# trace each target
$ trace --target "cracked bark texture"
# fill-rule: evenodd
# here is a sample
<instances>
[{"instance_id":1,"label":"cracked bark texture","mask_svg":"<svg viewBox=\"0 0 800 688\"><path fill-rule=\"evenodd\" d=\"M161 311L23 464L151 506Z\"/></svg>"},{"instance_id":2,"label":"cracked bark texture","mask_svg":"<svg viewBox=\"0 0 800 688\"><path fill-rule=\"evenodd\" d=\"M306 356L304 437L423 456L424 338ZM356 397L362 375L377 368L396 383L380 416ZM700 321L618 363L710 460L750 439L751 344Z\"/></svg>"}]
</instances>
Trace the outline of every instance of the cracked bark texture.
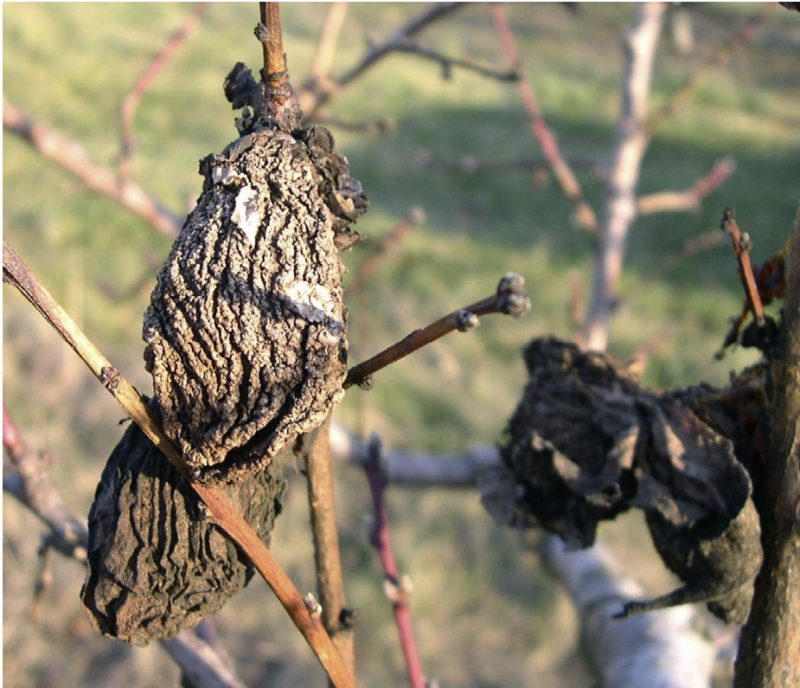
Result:
<instances>
[{"instance_id":1,"label":"cracked bark texture","mask_svg":"<svg viewBox=\"0 0 800 688\"><path fill-rule=\"evenodd\" d=\"M96 628L106 636L122 639L134 645L146 645L150 640L168 638L216 611L252 577L254 570L248 559L210 518L199 497L178 472L136 425L132 423L112 453L103 472L89 516L89 574L80 594ZM268 543L285 484L271 466L226 489L228 495L263 541Z\"/></svg>"},{"instance_id":2,"label":"cracked bark texture","mask_svg":"<svg viewBox=\"0 0 800 688\"><path fill-rule=\"evenodd\" d=\"M540 526L559 535L570 546L587 547L593 544L599 521L613 519L628 507L643 509L654 544L665 563L686 585L655 600L630 602L624 609L628 613L699 601L707 602L710 610L727 622L743 623L753 595L753 581L762 561L758 518L752 503L750 476L735 454L736 441L703 420L690 403L702 408L710 390L693 396L687 392L659 394L646 389L603 354L581 352L577 346L548 337L531 341L524 354L530 377L522 399L508 424L508 438L501 450L504 467L489 474L482 482L482 500L499 522L520 527ZM713 412L722 415L722 405Z\"/></svg>"},{"instance_id":3,"label":"cracked bark texture","mask_svg":"<svg viewBox=\"0 0 800 688\"><path fill-rule=\"evenodd\" d=\"M235 482L267 466L297 436L318 426L341 398L347 369L346 315L341 284L343 268L335 246L347 241L347 226L363 212L367 202L359 183L350 177L346 159L333 152L333 136L321 126L289 133L264 128L240 137L219 155L210 155L200 162L205 185L196 207L184 225L158 278L144 320L145 359L168 436L179 446L196 479Z\"/></svg>"}]
</instances>

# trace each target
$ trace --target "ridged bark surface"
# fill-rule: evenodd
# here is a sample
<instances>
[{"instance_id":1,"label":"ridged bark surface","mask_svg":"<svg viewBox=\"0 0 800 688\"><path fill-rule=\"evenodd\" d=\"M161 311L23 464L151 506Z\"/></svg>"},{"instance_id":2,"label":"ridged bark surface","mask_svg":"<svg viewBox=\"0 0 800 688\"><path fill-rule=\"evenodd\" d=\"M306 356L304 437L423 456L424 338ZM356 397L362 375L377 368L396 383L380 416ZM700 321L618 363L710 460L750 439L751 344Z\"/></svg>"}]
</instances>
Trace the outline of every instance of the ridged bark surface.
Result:
<instances>
[{"instance_id":1,"label":"ridged bark surface","mask_svg":"<svg viewBox=\"0 0 800 688\"><path fill-rule=\"evenodd\" d=\"M93 623L104 635L121 639L135 645L146 645L150 640L170 637L216 611L252 577L253 569L248 560L209 518L196 493L136 425L131 424L111 455L103 473L89 517L89 574L82 591L83 602L92 614ZM285 484L270 467L227 489L230 497L263 540L268 543Z\"/></svg>"},{"instance_id":2,"label":"ridged bark surface","mask_svg":"<svg viewBox=\"0 0 800 688\"><path fill-rule=\"evenodd\" d=\"M228 146L222 155L212 155L201 161L204 189L158 277L144 321L145 361L153 376L155 396L163 417L166 434L178 445L198 479L235 481L265 466L294 438L320 424L343 394L342 383L346 375L345 311L341 283L343 268L334 245L338 231L360 213L350 192L361 187L349 177L346 160L333 152L333 138L320 127L291 134L266 129L244 136Z\"/></svg>"}]
</instances>

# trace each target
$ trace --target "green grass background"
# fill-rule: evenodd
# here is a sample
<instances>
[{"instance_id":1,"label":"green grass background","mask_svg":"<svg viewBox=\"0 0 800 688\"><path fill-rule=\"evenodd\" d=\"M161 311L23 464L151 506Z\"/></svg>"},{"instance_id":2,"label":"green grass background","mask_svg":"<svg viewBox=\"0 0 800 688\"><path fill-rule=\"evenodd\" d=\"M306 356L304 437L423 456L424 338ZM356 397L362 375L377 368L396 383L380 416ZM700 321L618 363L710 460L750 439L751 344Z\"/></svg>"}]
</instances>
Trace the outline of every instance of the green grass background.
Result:
<instances>
[{"instance_id":1,"label":"green grass background","mask_svg":"<svg viewBox=\"0 0 800 688\"><path fill-rule=\"evenodd\" d=\"M378 375L373 392L350 391L337 414L344 424L380 433L386 445L448 452L498 440L525 381L520 349L532 336L573 334L568 313L572 278L591 284L592 243L569 223L571 208L552 181L536 185L525 172L470 177L424 168L418 161L423 150L442 160L471 156L495 160L539 155L515 88L456 69L446 81L437 66L416 56L395 54L337 97L331 109L342 118L359 120L391 115L396 130L379 138L332 130L371 199L370 211L357 228L371 241L379 240L416 204L428 214L368 287L369 305L351 309L351 360L359 360L442 313L487 294L509 269L525 275L534 307L523 321L489 318L473 333L448 337ZM733 205L742 226L753 238L758 261L780 248L795 214L800 176L799 16L776 8L756 41L724 68L714 69L653 141L643 164L640 192L687 188L722 156L734 157L738 172L694 214L672 213L638 219L630 236L619 310L613 322L610 351L623 359L654 337L662 341L646 369L645 382L658 387L723 381L753 357L740 351L718 363L711 359L742 299L733 259L725 245L682 260L665 273L662 264L689 239L717 226L723 207ZM412 605L425 671L446 686L589 686L592 681L577 649L576 620L564 596L517 534L494 527L472 492L390 490L389 507L400 566L415 582ZM96 195L11 135L4 137L4 235L94 341L144 391L151 387L142 365L140 327L155 264L165 257L171 242L109 200ZM137 77L192 6L173 4L11 4L4 6L4 96L35 118L82 142L101 164L115 166L119 139L119 104ZM174 685L178 672L157 646L138 651L94 634L78 599L82 573L77 564L52 557L53 582L37 607L31 603L41 526L12 500L4 500L4 678L7 686ZM251 33L258 14L253 4L214 4L145 98L136 114L133 177L177 212L186 209L201 187L196 161L234 139L233 115L220 89L223 77L238 59L258 68L261 50ZM121 433L116 404L14 290L4 289L4 400L32 445L53 451L52 477L75 513L86 514L103 464ZM621 54L618 37L635 12L634 5L586 4L577 16L556 4L508 7L525 67L565 155L604 159L610 150L620 98ZM363 476L340 465L337 498L349 599L362 613L356 639L360 678L365 686L403 685L403 666L376 556L367 543L365 520L370 501ZM243 678L249 685L320 685L316 661L262 584L257 580L215 617ZM669 38L669 16L657 58L651 103L657 104L754 9L750 5L691 6L697 44L689 56L678 52ZM423 44L501 68L507 67L485 5L472 5L433 26L420 37ZM288 506L275 531L273 549L302 591L315 586L302 476L291 466ZM368 37L380 38L423 8L415 4L353 4L349 9L333 72L342 72L361 56ZM298 84L310 68L326 9L321 3L283 6L285 42L291 72ZM672 584L652 555L637 516L630 516L600 533L653 593ZM603 189L591 176L581 175L588 197L600 211ZM351 270L366 252L357 248L344 257Z\"/></svg>"}]
</instances>

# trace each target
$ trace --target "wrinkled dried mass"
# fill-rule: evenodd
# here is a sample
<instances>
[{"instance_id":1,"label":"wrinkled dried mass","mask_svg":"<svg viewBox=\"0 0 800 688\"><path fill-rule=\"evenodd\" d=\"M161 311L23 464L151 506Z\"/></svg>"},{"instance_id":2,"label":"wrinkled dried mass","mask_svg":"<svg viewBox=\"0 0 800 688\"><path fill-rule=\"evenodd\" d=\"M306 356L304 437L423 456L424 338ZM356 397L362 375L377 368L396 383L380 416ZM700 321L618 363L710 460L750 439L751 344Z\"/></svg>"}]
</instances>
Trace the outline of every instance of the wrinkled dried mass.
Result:
<instances>
[{"instance_id":1,"label":"wrinkled dried mass","mask_svg":"<svg viewBox=\"0 0 800 688\"><path fill-rule=\"evenodd\" d=\"M346 159L333 152L333 138L327 130L316 127L291 134L266 128L246 135L229 145L221 155L210 155L200 163L205 187L160 272L144 320L145 362L153 377L155 396L163 416L165 433L178 445L198 480L237 481L266 465L300 434L318 425L343 395L342 383L346 375L346 316L341 284L343 270L335 244L347 234L347 226L363 212L366 202L359 183L350 177Z\"/></svg>"},{"instance_id":2,"label":"wrinkled dried mass","mask_svg":"<svg viewBox=\"0 0 800 688\"><path fill-rule=\"evenodd\" d=\"M721 434L720 428L738 426L733 422L712 427L690 405L701 406L701 395L687 392L659 394L646 389L603 354L581 352L576 346L550 337L532 341L524 352L530 379L508 426L507 440L501 449L503 467L483 480L482 501L499 522L520 527L542 526L576 547L589 547L594 541L598 524L634 506L643 509L655 546L667 566L682 578L686 586L655 601L631 605L632 611L700 600L709 602L709 609L725 621L744 622L753 596L752 582L761 564L760 527L752 502L750 477L736 456L733 438ZM711 414L721 421L721 408Z\"/></svg>"},{"instance_id":3,"label":"wrinkled dried mass","mask_svg":"<svg viewBox=\"0 0 800 688\"><path fill-rule=\"evenodd\" d=\"M135 425L131 425L111 455L103 472L89 516L89 574L82 591L83 602L91 613L93 623L104 635L121 639L135 645L145 645L151 640L174 636L181 628L193 625L216 611L252 577L253 569L247 558L209 518L197 495L172 465ZM230 499L264 542L269 543L269 536L285 485L271 466L226 489Z\"/></svg>"}]
</instances>

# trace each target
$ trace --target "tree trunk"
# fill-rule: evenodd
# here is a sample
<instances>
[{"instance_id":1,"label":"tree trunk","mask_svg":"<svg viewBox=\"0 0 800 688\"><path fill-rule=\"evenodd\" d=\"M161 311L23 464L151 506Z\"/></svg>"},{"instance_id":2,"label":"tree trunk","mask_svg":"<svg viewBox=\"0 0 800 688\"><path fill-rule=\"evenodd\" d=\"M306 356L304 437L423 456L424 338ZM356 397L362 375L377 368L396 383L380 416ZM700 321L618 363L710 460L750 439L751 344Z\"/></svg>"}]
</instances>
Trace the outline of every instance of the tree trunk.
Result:
<instances>
[{"instance_id":1,"label":"tree trunk","mask_svg":"<svg viewBox=\"0 0 800 688\"><path fill-rule=\"evenodd\" d=\"M768 462L754 496L761 517L764 564L756 582L755 596L748 621L743 630L736 666L735 688L775 688L800 685L800 541L800 216L799 212L787 260L786 297L777 351L771 363L770 415L771 431Z\"/></svg>"}]
</instances>

